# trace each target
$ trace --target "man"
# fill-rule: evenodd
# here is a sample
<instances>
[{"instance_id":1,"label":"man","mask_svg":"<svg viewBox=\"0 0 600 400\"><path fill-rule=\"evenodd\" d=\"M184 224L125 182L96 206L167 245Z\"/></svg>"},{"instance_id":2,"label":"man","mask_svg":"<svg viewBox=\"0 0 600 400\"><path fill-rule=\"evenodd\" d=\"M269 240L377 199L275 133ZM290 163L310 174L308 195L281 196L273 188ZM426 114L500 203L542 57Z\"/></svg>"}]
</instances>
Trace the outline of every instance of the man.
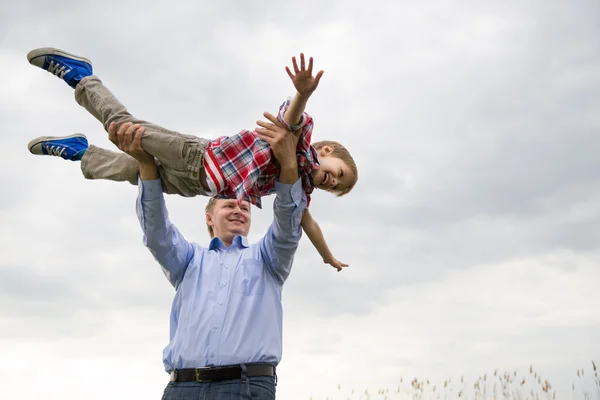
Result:
<instances>
[{"instance_id":1,"label":"man","mask_svg":"<svg viewBox=\"0 0 600 400\"><path fill-rule=\"evenodd\" d=\"M274 203L274 219L265 236L255 244L249 245L247 238L251 222L250 204L232 199L210 200L206 212L206 223L213 238L207 248L188 242L169 220L157 167L153 158L141 148L142 131L139 125L123 124L118 129L114 124L109 127L109 139L121 149L139 162L139 193L137 203L137 212L144 235L144 242L163 269L164 273L176 290L170 321L170 341L163 353L163 362L171 377L163 396L163 400L210 399L220 400L239 399L275 400L276 373L275 368L281 359L282 345L282 286L289 274L302 232L301 220L307 201L299 178L295 151L300 132L290 133L269 113L264 114L272 123L258 122L257 134L270 144L274 155L281 166Z\"/></svg>"}]
</instances>

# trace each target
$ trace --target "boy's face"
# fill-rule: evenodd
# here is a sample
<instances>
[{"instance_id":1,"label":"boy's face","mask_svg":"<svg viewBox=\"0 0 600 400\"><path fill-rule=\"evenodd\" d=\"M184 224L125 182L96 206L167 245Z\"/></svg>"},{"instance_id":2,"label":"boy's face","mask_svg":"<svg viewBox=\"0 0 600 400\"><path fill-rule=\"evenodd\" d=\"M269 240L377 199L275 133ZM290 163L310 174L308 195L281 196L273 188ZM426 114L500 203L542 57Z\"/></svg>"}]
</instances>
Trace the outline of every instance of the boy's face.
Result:
<instances>
[{"instance_id":1,"label":"boy's face","mask_svg":"<svg viewBox=\"0 0 600 400\"><path fill-rule=\"evenodd\" d=\"M317 169L312 171L312 177L314 185L316 188L333 192L338 192L351 186L352 176L352 172L345 162L338 158L333 156L331 156L332 148L328 146L325 146L317 151L320 167Z\"/></svg>"}]
</instances>

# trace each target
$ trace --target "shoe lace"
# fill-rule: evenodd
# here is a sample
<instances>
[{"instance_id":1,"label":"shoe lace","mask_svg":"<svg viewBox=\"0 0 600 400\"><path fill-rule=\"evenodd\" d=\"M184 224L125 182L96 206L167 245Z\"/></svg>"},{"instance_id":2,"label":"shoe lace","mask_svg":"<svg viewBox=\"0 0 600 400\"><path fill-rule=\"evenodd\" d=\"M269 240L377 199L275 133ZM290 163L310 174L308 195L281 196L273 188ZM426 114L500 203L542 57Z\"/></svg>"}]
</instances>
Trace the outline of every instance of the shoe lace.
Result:
<instances>
[{"instance_id":1,"label":"shoe lace","mask_svg":"<svg viewBox=\"0 0 600 400\"><path fill-rule=\"evenodd\" d=\"M52 73L53 74L62 79L63 79L65 75L69 73L72 69L67 69L67 66L56 63L54 61L50 61L49 67L48 68L48 72Z\"/></svg>"},{"instance_id":2,"label":"shoe lace","mask_svg":"<svg viewBox=\"0 0 600 400\"><path fill-rule=\"evenodd\" d=\"M63 146L53 145L49 145L51 146L46 146L46 150L49 156L50 155L59 156L63 157L62 156L66 149L67 148Z\"/></svg>"}]
</instances>

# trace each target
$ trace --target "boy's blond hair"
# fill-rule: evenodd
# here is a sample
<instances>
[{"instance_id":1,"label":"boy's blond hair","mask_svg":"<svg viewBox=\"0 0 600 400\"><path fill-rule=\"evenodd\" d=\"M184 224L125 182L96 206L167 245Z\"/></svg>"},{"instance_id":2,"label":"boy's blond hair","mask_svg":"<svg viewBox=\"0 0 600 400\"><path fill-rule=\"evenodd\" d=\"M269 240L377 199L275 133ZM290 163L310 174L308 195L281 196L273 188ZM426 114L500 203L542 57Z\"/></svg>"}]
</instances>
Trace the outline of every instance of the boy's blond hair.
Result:
<instances>
[{"instance_id":1,"label":"boy's blond hair","mask_svg":"<svg viewBox=\"0 0 600 400\"><path fill-rule=\"evenodd\" d=\"M358 177L358 171L357 166L353 158L345 147L338 142L334 141L324 141L316 142L312 144L315 149L319 150L326 146L330 146L333 150L330 155L339 159L345 163L349 168L352 174L351 184L344 190L337 191L337 196L340 197L345 195L349 193L354 187L357 181Z\"/></svg>"}]
</instances>

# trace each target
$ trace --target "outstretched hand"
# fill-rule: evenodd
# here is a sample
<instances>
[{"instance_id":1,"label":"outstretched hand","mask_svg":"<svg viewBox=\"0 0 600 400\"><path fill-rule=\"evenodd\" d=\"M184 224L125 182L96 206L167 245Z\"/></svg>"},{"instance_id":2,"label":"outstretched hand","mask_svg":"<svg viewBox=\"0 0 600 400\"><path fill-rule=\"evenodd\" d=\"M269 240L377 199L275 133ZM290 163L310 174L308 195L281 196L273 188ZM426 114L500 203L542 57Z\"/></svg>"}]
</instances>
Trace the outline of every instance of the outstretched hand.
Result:
<instances>
[{"instance_id":1,"label":"outstretched hand","mask_svg":"<svg viewBox=\"0 0 600 400\"><path fill-rule=\"evenodd\" d=\"M290 77L298 93L299 94L307 97L311 95L317 87L324 72L323 70L319 71L313 78L313 59L311 56L309 59L308 69L306 68L304 55L302 52L300 55L300 69L294 56L292 59L294 74L287 65L286 67L286 71Z\"/></svg>"},{"instance_id":2,"label":"outstretched hand","mask_svg":"<svg viewBox=\"0 0 600 400\"><path fill-rule=\"evenodd\" d=\"M334 258L330 259L332 260L325 260L323 261L327 264L329 264L333 267L336 268L339 273L343 268L350 266L349 265L338 260Z\"/></svg>"}]
</instances>

